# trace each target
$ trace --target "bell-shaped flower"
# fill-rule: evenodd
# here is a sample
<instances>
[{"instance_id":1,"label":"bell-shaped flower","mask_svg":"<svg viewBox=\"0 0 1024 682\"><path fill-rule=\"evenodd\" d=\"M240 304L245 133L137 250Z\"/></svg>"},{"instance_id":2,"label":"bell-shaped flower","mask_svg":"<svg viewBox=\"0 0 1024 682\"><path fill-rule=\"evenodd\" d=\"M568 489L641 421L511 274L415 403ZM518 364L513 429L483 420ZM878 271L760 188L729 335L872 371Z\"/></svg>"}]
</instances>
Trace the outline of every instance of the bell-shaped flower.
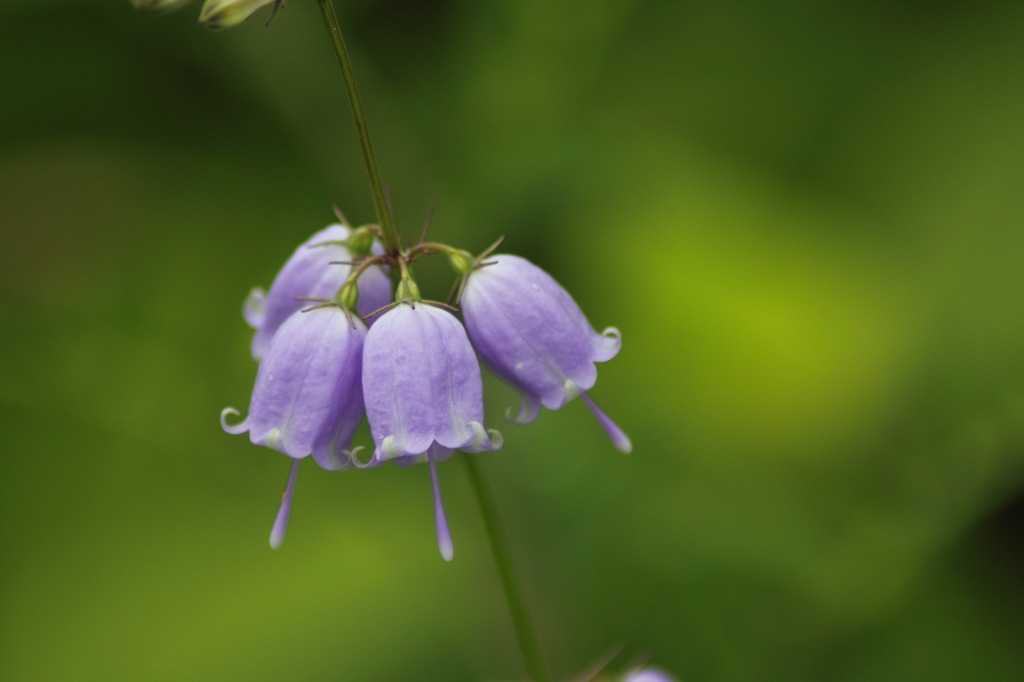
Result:
<instances>
[{"instance_id":1,"label":"bell-shaped flower","mask_svg":"<svg viewBox=\"0 0 1024 682\"><path fill-rule=\"evenodd\" d=\"M310 302L299 299L331 299L351 273L351 267L345 264L352 260L352 253L343 243L353 234L349 227L339 224L334 224L318 232L296 249L277 275L268 294L261 288L254 288L244 304L244 316L248 324L256 330L251 344L254 360L262 357L279 327L295 312L309 306ZM391 303L391 282L382 268L375 266L366 270L359 279L359 296L356 310L363 316ZM379 250L381 245L375 242L373 246Z\"/></svg>"},{"instance_id":2,"label":"bell-shaped flower","mask_svg":"<svg viewBox=\"0 0 1024 682\"><path fill-rule=\"evenodd\" d=\"M500 435L483 427L482 381L478 362L462 324L448 311L426 304L402 303L382 315L368 331L363 356L363 391L367 414L375 448L371 465L394 459L401 464L427 460L429 464L435 505L435 518L440 552L447 561L452 558L453 548L442 504L435 465L458 449L468 452L498 449L501 444Z\"/></svg>"},{"instance_id":3,"label":"bell-shaped flower","mask_svg":"<svg viewBox=\"0 0 1024 682\"><path fill-rule=\"evenodd\" d=\"M351 439L364 414L361 375L366 326L357 318L335 305L318 308L294 313L279 329L259 366L248 414L238 425L229 425L226 418L239 412L233 408L226 408L221 415L222 428L233 435L248 432L252 443L277 450L294 459L292 471L270 539L272 547L280 546L286 529L298 462L309 455L323 468L333 470L351 465L353 453L348 450Z\"/></svg>"},{"instance_id":4,"label":"bell-shaped flower","mask_svg":"<svg viewBox=\"0 0 1024 682\"><path fill-rule=\"evenodd\" d=\"M624 453L631 450L631 442L624 432L607 417L587 394L598 378L595 363L611 360L620 350L621 338L617 329L610 327L599 333L595 331L569 293L548 274L525 259L514 255L488 256L484 263L469 274L461 298L461 307L467 331L475 349L489 369L520 392L522 402L513 422L528 423L535 419L541 405L554 411L579 394L595 415L615 446Z\"/></svg>"}]
</instances>

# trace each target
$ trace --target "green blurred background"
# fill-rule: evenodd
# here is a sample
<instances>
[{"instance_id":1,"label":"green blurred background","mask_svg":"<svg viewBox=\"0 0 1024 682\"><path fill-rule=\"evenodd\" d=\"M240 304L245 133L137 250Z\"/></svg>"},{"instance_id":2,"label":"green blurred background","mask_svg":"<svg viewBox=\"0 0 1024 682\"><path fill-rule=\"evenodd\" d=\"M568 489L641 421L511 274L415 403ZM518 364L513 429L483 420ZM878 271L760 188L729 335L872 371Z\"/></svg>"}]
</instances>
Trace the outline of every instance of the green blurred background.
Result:
<instances>
[{"instance_id":1,"label":"green blurred background","mask_svg":"<svg viewBox=\"0 0 1024 682\"><path fill-rule=\"evenodd\" d=\"M479 456L499 501L548 658L563 679L623 646L618 665L645 654L684 680L1024 680L1024 127L1024 3L990 1L518 0L337 0L397 218L412 234L436 202L432 237L478 250L505 233L508 248L542 264L571 290L596 327L620 326L624 351L602 370L593 397L634 437L633 455L615 452L579 400L528 427L504 426L505 450ZM521 680L522 669L468 481L456 460L439 469L457 554L448 565L436 553L427 468L328 473L307 465L300 474L289 540L275 553L266 541L289 466L282 456L221 432L216 416L226 404L245 408L255 373L240 308L251 285L266 285L295 246L331 220L334 202L356 223L372 221L372 206L338 72L314 2L293 0L267 30L264 16L219 35L194 27L199 4L162 19L138 15L125 0L5 0L0 13L0 401L0 679ZM514 395L490 381L488 411L495 426ZM441 291L443 271L425 268L425 287Z\"/></svg>"}]
</instances>

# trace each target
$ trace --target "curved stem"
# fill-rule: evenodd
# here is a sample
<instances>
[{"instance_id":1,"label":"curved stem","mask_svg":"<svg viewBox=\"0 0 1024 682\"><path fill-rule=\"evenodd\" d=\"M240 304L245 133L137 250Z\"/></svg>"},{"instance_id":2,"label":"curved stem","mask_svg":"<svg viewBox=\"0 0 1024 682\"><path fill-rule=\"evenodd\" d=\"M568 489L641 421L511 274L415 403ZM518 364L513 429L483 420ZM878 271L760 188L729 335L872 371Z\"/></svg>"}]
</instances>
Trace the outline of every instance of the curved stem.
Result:
<instances>
[{"instance_id":1,"label":"curved stem","mask_svg":"<svg viewBox=\"0 0 1024 682\"><path fill-rule=\"evenodd\" d=\"M530 678L534 682L550 682L551 678L543 658L536 633L530 622L515 572L511 554L496 506L483 478L474 455L462 454L461 458L465 465L477 499L510 612L524 662Z\"/></svg>"},{"instance_id":2,"label":"curved stem","mask_svg":"<svg viewBox=\"0 0 1024 682\"><path fill-rule=\"evenodd\" d=\"M351 63L334 10L331 0L318 0L319 5L341 68L357 132L361 146L364 162L369 179L375 208L386 252L391 257L397 256L401 249L379 173L366 120Z\"/></svg>"}]
</instances>

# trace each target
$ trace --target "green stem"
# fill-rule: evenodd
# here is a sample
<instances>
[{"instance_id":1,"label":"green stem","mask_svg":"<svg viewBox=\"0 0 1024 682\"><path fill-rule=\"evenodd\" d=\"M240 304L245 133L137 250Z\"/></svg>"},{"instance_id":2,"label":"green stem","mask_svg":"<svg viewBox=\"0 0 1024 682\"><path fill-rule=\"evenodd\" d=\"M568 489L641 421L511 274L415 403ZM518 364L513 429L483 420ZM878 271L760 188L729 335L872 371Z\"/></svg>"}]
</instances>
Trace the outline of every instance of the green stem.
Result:
<instances>
[{"instance_id":1,"label":"green stem","mask_svg":"<svg viewBox=\"0 0 1024 682\"><path fill-rule=\"evenodd\" d=\"M533 682L550 682L551 678L541 653L536 633L531 625L515 572L511 554L496 506L483 478L474 455L463 454L461 458L465 465L480 507L482 516L517 636L522 656L529 675Z\"/></svg>"},{"instance_id":2,"label":"green stem","mask_svg":"<svg viewBox=\"0 0 1024 682\"><path fill-rule=\"evenodd\" d=\"M320 8L342 71L349 100L362 151L364 162L369 179L375 208L386 252L389 256L396 257L401 249L379 173L366 120L354 73L331 0L318 0Z\"/></svg>"}]
</instances>

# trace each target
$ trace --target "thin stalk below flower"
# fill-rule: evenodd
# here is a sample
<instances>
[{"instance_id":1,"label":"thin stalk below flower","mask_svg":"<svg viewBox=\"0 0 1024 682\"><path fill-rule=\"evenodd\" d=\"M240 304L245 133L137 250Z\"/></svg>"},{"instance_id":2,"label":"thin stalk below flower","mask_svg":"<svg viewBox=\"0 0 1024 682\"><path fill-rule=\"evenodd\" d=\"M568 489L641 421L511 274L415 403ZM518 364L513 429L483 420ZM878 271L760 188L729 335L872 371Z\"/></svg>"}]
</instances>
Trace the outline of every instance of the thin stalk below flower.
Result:
<instances>
[{"instance_id":1,"label":"thin stalk below flower","mask_svg":"<svg viewBox=\"0 0 1024 682\"><path fill-rule=\"evenodd\" d=\"M480 471L478 463L473 455L462 454L461 458L466 467L479 506L510 612L525 666L532 682L551 682L551 677L541 652L537 635L531 624L515 571L510 550L496 506Z\"/></svg>"}]
</instances>

